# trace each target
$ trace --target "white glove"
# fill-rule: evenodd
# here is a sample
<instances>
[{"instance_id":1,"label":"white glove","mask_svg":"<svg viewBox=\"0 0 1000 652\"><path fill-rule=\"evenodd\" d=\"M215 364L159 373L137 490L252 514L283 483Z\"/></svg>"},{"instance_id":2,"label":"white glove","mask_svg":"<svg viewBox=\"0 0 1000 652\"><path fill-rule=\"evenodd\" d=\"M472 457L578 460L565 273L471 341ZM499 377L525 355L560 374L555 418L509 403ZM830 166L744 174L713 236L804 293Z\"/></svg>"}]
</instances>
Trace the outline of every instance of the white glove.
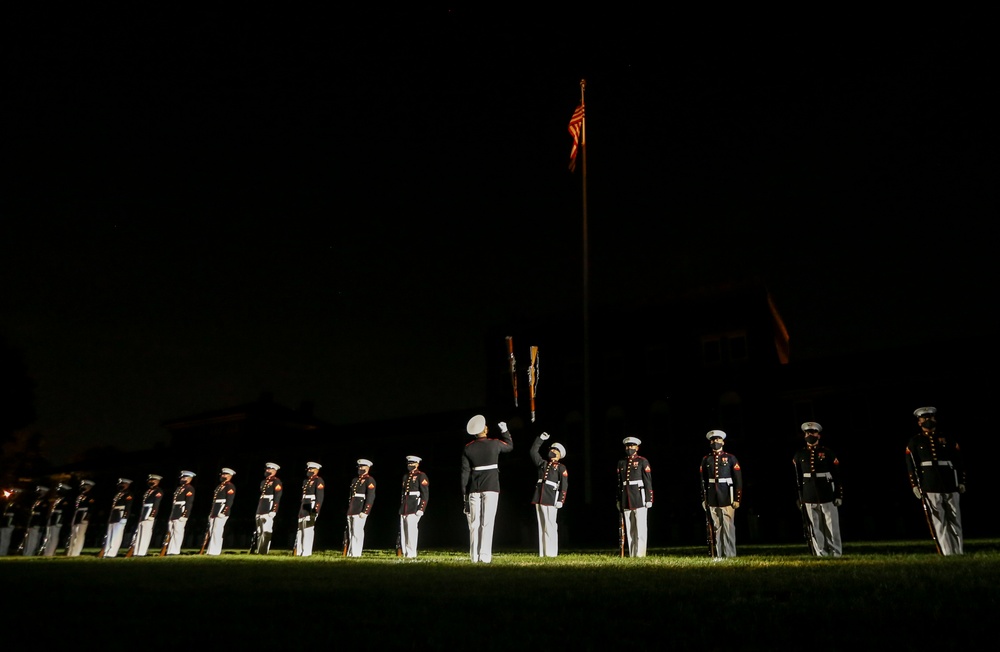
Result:
<instances>
[{"instance_id":1,"label":"white glove","mask_svg":"<svg viewBox=\"0 0 1000 652\"><path fill-rule=\"evenodd\" d=\"M645 507L647 508L651 508L653 504L651 501L649 501L645 503Z\"/></svg>"},{"instance_id":2,"label":"white glove","mask_svg":"<svg viewBox=\"0 0 1000 652\"><path fill-rule=\"evenodd\" d=\"M732 505L734 509L738 509L740 506L740 502L738 501L734 501L732 504Z\"/></svg>"},{"instance_id":3,"label":"white glove","mask_svg":"<svg viewBox=\"0 0 1000 652\"><path fill-rule=\"evenodd\" d=\"M501 432L507 432L507 426L506 422L498 422L498 427L500 428Z\"/></svg>"},{"instance_id":4,"label":"white glove","mask_svg":"<svg viewBox=\"0 0 1000 652\"><path fill-rule=\"evenodd\" d=\"M418 518L422 517L424 513L423 510L419 510L415 512L415 513Z\"/></svg>"},{"instance_id":5,"label":"white glove","mask_svg":"<svg viewBox=\"0 0 1000 652\"><path fill-rule=\"evenodd\" d=\"M958 493L962 494L963 493L964 493L966 489L964 484L959 484L958 487Z\"/></svg>"},{"instance_id":6,"label":"white glove","mask_svg":"<svg viewBox=\"0 0 1000 652\"><path fill-rule=\"evenodd\" d=\"M546 432L542 432L539 437L542 441L547 441L550 437L550 435Z\"/></svg>"},{"instance_id":7,"label":"white glove","mask_svg":"<svg viewBox=\"0 0 1000 652\"><path fill-rule=\"evenodd\" d=\"M563 502L560 501L556 501L555 503L555 507L558 509L562 508L563 506Z\"/></svg>"},{"instance_id":8,"label":"white glove","mask_svg":"<svg viewBox=\"0 0 1000 652\"><path fill-rule=\"evenodd\" d=\"M837 507L841 506L842 502L842 500L838 498L833 501L834 506Z\"/></svg>"},{"instance_id":9,"label":"white glove","mask_svg":"<svg viewBox=\"0 0 1000 652\"><path fill-rule=\"evenodd\" d=\"M706 501L702 501L701 504L703 512L704 511L707 509L707 505Z\"/></svg>"},{"instance_id":10,"label":"white glove","mask_svg":"<svg viewBox=\"0 0 1000 652\"><path fill-rule=\"evenodd\" d=\"M364 513L362 513L358 515L362 520L366 519L368 516L368 514Z\"/></svg>"},{"instance_id":11,"label":"white glove","mask_svg":"<svg viewBox=\"0 0 1000 652\"><path fill-rule=\"evenodd\" d=\"M913 487L912 489L914 494L917 499L922 499L922 494L919 488L917 487Z\"/></svg>"}]
</instances>

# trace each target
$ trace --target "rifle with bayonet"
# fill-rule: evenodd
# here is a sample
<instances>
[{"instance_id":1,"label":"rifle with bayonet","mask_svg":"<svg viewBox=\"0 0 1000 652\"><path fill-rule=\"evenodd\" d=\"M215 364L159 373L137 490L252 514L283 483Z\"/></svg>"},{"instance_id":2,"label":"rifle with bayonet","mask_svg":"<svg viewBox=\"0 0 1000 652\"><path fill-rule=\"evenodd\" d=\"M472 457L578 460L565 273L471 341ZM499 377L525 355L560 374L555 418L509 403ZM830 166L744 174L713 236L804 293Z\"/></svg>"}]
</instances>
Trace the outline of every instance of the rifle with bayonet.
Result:
<instances>
[{"instance_id":1,"label":"rifle with bayonet","mask_svg":"<svg viewBox=\"0 0 1000 652\"><path fill-rule=\"evenodd\" d=\"M350 527L350 516L347 516L347 523L345 526L343 537L343 551L342 556L345 557L347 556L349 547L350 539L350 535L349 531Z\"/></svg>"},{"instance_id":2,"label":"rifle with bayonet","mask_svg":"<svg viewBox=\"0 0 1000 652\"><path fill-rule=\"evenodd\" d=\"M516 361L513 347L512 336L507 336L506 338L508 352L509 368L513 390L514 402L516 408L518 405L518 392L516 372Z\"/></svg>"},{"instance_id":3,"label":"rifle with bayonet","mask_svg":"<svg viewBox=\"0 0 1000 652\"><path fill-rule=\"evenodd\" d=\"M539 368L538 347L533 345L530 349L530 365L528 369L528 373L530 396L531 422L535 422L536 417L535 410L535 406L536 390L539 377Z\"/></svg>"}]
</instances>

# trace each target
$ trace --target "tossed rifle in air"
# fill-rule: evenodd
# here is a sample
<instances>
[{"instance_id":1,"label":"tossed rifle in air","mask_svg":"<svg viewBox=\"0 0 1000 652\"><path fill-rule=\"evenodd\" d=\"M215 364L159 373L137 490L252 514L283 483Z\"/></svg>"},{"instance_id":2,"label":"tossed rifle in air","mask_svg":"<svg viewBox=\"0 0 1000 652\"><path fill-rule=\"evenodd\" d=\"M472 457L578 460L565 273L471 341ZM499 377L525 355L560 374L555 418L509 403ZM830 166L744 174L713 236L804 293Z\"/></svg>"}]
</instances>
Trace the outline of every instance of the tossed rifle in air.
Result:
<instances>
[{"instance_id":1,"label":"tossed rifle in air","mask_svg":"<svg viewBox=\"0 0 1000 652\"><path fill-rule=\"evenodd\" d=\"M539 377L539 368L538 347L533 345L530 349L530 365L528 369L528 373L530 396L531 422L535 422L536 417L535 410L535 401L537 390L537 385Z\"/></svg>"},{"instance_id":2,"label":"tossed rifle in air","mask_svg":"<svg viewBox=\"0 0 1000 652\"><path fill-rule=\"evenodd\" d=\"M515 407L518 407L518 392L516 372L516 361L513 346L512 336L507 336L506 338L508 352L509 368L513 390L514 401Z\"/></svg>"},{"instance_id":3,"label":"tossed rifle in air","mask_svg":"<svg viewBox=\"0 0 1000 652\"><path fill-rule=\"evenodd\" d=\"M931 537L934 542L937 553L942 554L941 548L934 529L927 497L922 488L920 477L920 468L917 464L912 451L908 451L910 456L911 463L913 467L913 476L916 487L920 495L920 499Z\"/></svg>"}]
</instances>

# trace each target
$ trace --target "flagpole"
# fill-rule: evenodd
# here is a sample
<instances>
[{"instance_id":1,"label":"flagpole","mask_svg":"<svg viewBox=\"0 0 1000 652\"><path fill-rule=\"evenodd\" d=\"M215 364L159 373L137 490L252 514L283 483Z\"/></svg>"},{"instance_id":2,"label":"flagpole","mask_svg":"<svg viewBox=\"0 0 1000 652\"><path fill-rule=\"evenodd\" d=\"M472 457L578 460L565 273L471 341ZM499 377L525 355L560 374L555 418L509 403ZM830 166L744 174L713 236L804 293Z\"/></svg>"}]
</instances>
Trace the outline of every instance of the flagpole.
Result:
<instances>
[{"instance_id":1,"label":"flagpole","mask_svg":"<svg viewBox=\"0 0 1000 652\"><path fill-rule=\"evenodd\" d=\"M582 280L583 302L583 381L584 402L583 411L585 504L592 504L591 420L590 415L590 373L589 300L589 256L587 198L586 130L585 113L581 125L582 189ZM580 79L580 106L585 107L584 96L586 83L585 79Z\"/></svg>"}]
</instances>

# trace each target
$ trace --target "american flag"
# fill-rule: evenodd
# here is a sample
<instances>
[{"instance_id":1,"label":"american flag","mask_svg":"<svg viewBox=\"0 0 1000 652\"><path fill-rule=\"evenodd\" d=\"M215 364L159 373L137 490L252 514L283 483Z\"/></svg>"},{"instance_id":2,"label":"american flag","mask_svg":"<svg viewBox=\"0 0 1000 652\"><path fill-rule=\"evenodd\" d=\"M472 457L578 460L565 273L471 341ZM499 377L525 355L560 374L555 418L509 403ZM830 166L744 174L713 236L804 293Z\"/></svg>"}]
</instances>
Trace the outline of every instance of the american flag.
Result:
<instances>
[{"instance_id":1,"label":"american flag","mask_svg":"<svg viewBox=\"0 0 1000 652\"><path fill-rule=\"evenodd\" d=\"M573 143L570 155L569 168L570 172L575 171L577 153L584 120L584 105L582 101L575 110L568 125L568 130L573 139Z\"/></svg>"}]
</instances>

